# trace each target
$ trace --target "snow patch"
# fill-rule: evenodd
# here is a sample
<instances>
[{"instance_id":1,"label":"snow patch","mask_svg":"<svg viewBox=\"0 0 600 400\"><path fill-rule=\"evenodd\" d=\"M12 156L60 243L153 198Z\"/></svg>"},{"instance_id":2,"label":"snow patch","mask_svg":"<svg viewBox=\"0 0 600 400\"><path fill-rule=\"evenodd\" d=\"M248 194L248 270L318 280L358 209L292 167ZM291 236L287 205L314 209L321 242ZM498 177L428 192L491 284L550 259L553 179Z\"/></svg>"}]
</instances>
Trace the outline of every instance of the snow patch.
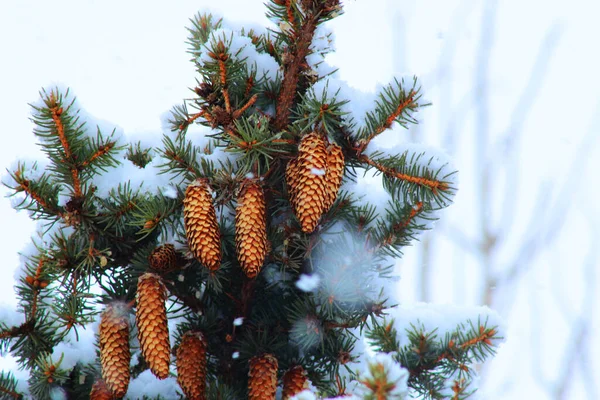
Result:
<instances>
[{"instance_id":1,"label":"snow patch","mask_svg":"<svg viewBox=\"0 0 600 400\"><path fill-rule=\"evenodd\" d=\"M316 290L319 286L320 278L318 274L306 275L308 274L301 274L298 280L295 284L301 290L305 292L311 292Z\"/></svg>"},{"instance_id":2,"label":"snow patch","mask_svg":"<svg viewBox=\"0 0 600 400\"><path fill-rule=\"evenodd\" d=\"M60 365L61 369L70 370L78 363L85 364L93 362L96 358L96 349L95 345L96 341L95 335L98 331L99 319L96 320L84 326L71 329L63 341L54 346L51 358L56 363L62 356L62 361Z\"/></svg>"},{"instance_id":3,"label":"snow patch","mask_svg":"<svg viewBox=\"0 0 600 400\"><path fill-rule=\"evenodd\" d=\"M326 172L324 168L314 168L314 167L310 169L311 174L318 176L323 176L327 173Z\"/></svg>"},{"instance_id":4,"label":"snow patch","mask_svg":"<svg viewBox=\"0 0 600 400\"><path fill-rule=\"evenodd\" d=\"M168 377L164 380L160 380L155 377L149 369L143 372L130 382L127 394L126 395L126 399L138 399L147 396L151 398L155 398L159 395L166 399L172 399L179 398L177 391L179 387L175 377Z\"/></svg>"}]
</instances>

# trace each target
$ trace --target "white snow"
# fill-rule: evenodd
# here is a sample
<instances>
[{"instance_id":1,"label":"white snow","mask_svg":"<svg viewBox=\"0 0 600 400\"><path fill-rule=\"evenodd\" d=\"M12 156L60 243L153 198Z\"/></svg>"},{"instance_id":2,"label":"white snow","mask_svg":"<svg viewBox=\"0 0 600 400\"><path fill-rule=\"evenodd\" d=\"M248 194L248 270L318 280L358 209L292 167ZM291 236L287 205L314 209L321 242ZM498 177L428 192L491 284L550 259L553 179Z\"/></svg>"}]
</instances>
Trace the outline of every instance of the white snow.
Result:
<instances>
[{"instance_id":1,"label":"white snow","mask_svg":"<svg viewBox=\"0 0 600 400\"><path fill-rule=\"evenodd\" d=\"M243 325L244 319L243 317L239 317L234 319L233 324L235 326L239 326Z\"/></svg>"},{"instance_id":2,"label":"white snow","mask_svg":"<svg viewBox=\"0 0 600 400\"><path fill-rule=\"evenodd\" d=\"M323 168L314 168L314 167L310 169L311 174L318 176L323 176L326 174L326 170Z\"/></svg>"},{"instance_id":3,"label":"white snow","mask_svg":"<svg viewBox=\"0 0 600 400\"><path fill-rule=\"evenodd\" d=\"M159 190L165 197L173 199L177 199L178 195L176 188L173 185L169 184L171 185L164 186L160 189Z\"/></svg>"},{"instance_id":4,"label":"white snow","mask_svg":"<svg viewBox=\"0 0 600 400\"><path fill-rule=\"evenodd\" d=\"M290 400L316 400L318 399L314 393L307 389L308 390L304 390L291 398Z\"/></svg>"},{"instance_id":5,"label":"white snow","mask_svg":"<svg viewBox=\"0 0 600 400\"><path fill-rule=\"evenodd\" d=\"M179 388L176 378L171 376L163 380L160 380L154 376L150 370L146 370L130 382L127 393L125 397L127 399L137 399L143 397L144 395L152 398L160 395L166 399L173 399L178 398L177 392Z\"/></svg>"},{"instance_id":6,"label":"white snow","mask_svg":"<svg viewBox=\"0 0 600 400\"><path fill-rule=\"evenodd\" d=\"M68 398L66 391L64 390L60 387L52 387L54 388L50 389L49 395L51 400L67 400Z\"/></svg>"},{"instance_id":7,"label":"white snow","mask_svg":"<svg viewBox=\"0 0 600 400\"><path fill-rule=\"evenodd\" d=\"M318 274L306 275L308 274L301 274L298 280L295 284L301 290L305 292L311 292L316 290L319 286L320 278Z\"/></svg>"},{"instance_id":8,"label":"white snow","mask_svg":"<svg viewBox=\"0 0 600 400\"><path fill-rule=\"evenodd\" d=\"M78 363L86 364L93 362L96 358L95 335L98 331L99 319L82 327L77 327L75 333L75 328L71 329L64 340L55 346L51 358L56 363L62 356L62 361L60 365L61 369L70 370Z\"/></svg>"},{"instance_id":9,"label":"white snow","mask_svg":"<svg viewBox=\"0 0 600 400\"><path fill-rule=\"evenodd\" d=\"M236 353L235 351L232 355L232 358L235 359L239 358L240 354L240 353L236 351Z\"/></svg>"}]
</instances>

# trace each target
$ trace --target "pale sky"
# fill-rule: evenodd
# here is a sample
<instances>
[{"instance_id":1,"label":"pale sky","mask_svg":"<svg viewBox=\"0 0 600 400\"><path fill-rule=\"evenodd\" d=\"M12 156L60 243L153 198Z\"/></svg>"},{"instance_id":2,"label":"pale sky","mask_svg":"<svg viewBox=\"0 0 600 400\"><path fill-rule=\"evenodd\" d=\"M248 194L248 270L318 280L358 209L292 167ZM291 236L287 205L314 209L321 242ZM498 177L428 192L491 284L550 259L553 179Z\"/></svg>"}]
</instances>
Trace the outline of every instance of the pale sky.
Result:
<instances>
[{"instance_id":1,"label":"pale sky","mask_svg":"<svg viewBox=\"0 0 600 400\"><path fill-rule=\"evenodd\" d=\"M369 91L399 75L416 75L422 78L426 96L434 105L419 115L425 142L437 145L442 131L450 120L465 134L460 146L470 146L476 135L472 109L466 105L474 89L472 83L475 62L479 49L483 4L497 4L492 51L489 56L490 122L493 141L512 131L511 120L521 94L529 81L534 62L544 41L552 43L552 52L544 66L545 76L523 128L522 147L524 192L534 183L547 182L550 189L559 185L565 167L576 152L582 139L594 124L600 133L600 123L594 119L600 110L600 60L596 41L600 38L599 7L595 1L585 0L572 1L441 1L421 2L386 0L351 0L346 2L346 14L332 23L338 51L328 59L340 68L340 76L356 88ZM190 94L187 88L194 85L194 69L185 50L186 24L196 11L213 10L233 23L267 24L262 0L179 1L171 2L143 1L105 1L85 0L52 2L32 0L23 2L7 1L0 3L0 109L4 142L0 149L0 165L3 171L19 159L34 159L42 157L35 146L27 103L37 101L39 89L57 84L71 88L89 114L122 128L126 134L161 134L160 116ZM34 226L26 214L11 211L9 200L0 198L0 219L5 227L0 244L3 260L4 279L0 280L0 303L15 304L11 278L20 264L17 252L27 244ZM582 197L597 199L600 193L596 171L600 169L598 144L590 141L590 150L582 167L578 196L569 206L579 210L566 236L578 238L570 248L574 252L589 241L585 215L597 213L597 201L580 201ZM545 391L530 378L531 370L526 370L500 398L516 398L526 390L530 398L548 398ZM460 188L455 211L448 218L455 221L465 218L460 212L474 206L466 201L474 194L467 183ZM459 298L466 304L474 302L467 284L466 294L440 291L439 301L452 302ZM470 160L462 159L455 162L461 171L461 182L471 182ZM400 287L405 299L410 300L414 293L411 283L411 272L407 271ZM498 357L505 364L493 364L505 377L511 357L505 354ZM514 212L526 217L534 201L533 196ZM510 331L528 341L527 327ZM569 264L569 247L555 256ZM468 233L471 220L467 217L464 224ZM513 190L507 183L503 190Z\"/></svg>"}]
</instances>

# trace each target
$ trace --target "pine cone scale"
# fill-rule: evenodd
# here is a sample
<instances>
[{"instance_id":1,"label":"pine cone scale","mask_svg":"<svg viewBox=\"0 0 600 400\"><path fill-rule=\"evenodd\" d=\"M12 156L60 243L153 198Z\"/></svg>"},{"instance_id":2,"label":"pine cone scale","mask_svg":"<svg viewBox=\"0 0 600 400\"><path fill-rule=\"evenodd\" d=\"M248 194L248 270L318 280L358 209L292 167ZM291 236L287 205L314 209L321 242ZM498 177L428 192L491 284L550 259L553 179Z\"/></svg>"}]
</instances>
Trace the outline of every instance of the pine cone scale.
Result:
<instances>
[{"instance_id":1,"label":"pine cone scale","mask_svg":"<svg viewBox=\"0 0 600 400\"><path fill-rule=\"evenodd\" d=\"M186 191L184 201L184 222L188 244L191 251L195 258L212 271L217 270L221 263L221 255L220 232L212 199L206 179L197 179L189 185Z\"/></svg>"},{"instance_id":2,"label":"pine cone scale","mask_svg":"<svg viewBox=\"0 0 600 400\"><path fill-rule=\"evenodd\" d=\"M252 400L268 400L275 399L277 387L277 382L278 360L271 354L263 354L263 355L253 357L250 361L249 378L248 387L249 391L248 398Z\"/></svg>"},{"instance_id":3,"label":"pine cone scale","mask_svg":"<svg viewBox=\"0 0 600 400\"><path fill-rule=\"evenodd\" d=\"M129 367L131 355L129 345L129 324L127 306L116 303L108 306L102 314L99 332L100 355L102 370L102 377L107 386L116 397L123 397L126 393L128 388L130 377L130 372Z\"/></svg>"},{"instance_id":4,"label":"pine cone scale","mask_svg":"<svg viewBox=\"0 0 600 400\"><path fill-rule=\"evenodd\" d=\"M303 232L310 233L314 231L325 209L327 198L325 176L327 168L327 152L325 141L318 134L314 132L303 137L299 147L299 152L296 161L289 163L285 173L290 197L290 202L295 213L300 222Z\"/></svg>"},{"instance_id":5,"label":"pine cone scale","mask_svg":"<svg viewBox=\"0 0 600 400\"><path fill-rule=\"evenodd\" d=\"M266 207L263 190L257 182L248 180L244 182L238 198L238 205L236 209L235 226L235 232L236 250L240 264L246 275L250 278L256 277L262 267L267 251L266 224Z\"/></svg>"},{"instance_id":6,"label":"pine cone scale","mask_svg":"<svg viewBox=\"0 0 600 400\"><path fill-rule=\"evenodd\" d=\"M170 347L168 326L165 302L167 296L166 289L159 276L152 273L147 273L139 277L136 298L137 298L136 319L138 330L138 336L142 353L152 372L156 376L160 379L164 379L168 377L170 360Z\"/></svg>"},{"instance_id":7,"label":"pine cone scale","mask_svg":"<svg viewBox=\"0 0 600 400\"><path fill-rule=\"evenodd\" d=\"M307 374L303 367L299 365L297 365L287 370L283 377L283 383L282 400L288 400L299 393L308 388L308 381Z\"/></svg>"},{"instance_id":8,"label":"pine cone scale","mask_svg":"<svg viewBox=\"0 0 600 400\"><path fill-rule=\"evenodd\" d=\"M176 363L178 375L177 378L178 383L185 395L191 400L202 400L206 399L206 351L207 345L206 340L201 332L186 332L183 336L176 355Z\"/></svg>"}]
</instances>

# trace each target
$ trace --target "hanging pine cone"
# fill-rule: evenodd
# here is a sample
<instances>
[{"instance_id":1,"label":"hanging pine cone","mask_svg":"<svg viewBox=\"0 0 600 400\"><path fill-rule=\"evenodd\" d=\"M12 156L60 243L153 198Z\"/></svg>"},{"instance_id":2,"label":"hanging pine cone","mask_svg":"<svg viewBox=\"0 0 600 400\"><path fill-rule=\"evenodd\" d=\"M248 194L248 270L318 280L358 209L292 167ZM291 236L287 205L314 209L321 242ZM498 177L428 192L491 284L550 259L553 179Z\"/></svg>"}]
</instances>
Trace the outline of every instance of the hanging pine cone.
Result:
<instances>
[{"instance_id":1,"label":"hanging pine cone","mask_svg":"<svg viewBox=\"0 0 600 400\"><path fill-rule=\"evenodd\" d=\"M277 387L277 381L278 361L273 355L269 353L253 357L249 362L249 381L248 385L249 389L249 399L262 400L266 400L275 399Z\"/></svg>"},{"instance_id":2,"label":"hanging pine cone","mask_svg":"<svg viewBox=\"0 0 600 400\"><path fill-rule=\"evenodd\" d=\"M177 380L186 397L191 400L202 400L206 399L206 365L207 361L206 352L207 345L206 340L201 332L194 332L190 331L185 333L182 338L176 354L176 363L178 375Z\"/></svg>"},{"instance_id":3,"label":"hanging pine cone","mask_svg":"<svg viewBox=\"0 0 600 400\"><path fill-rule=\"evenodd\" d=\"M157 272L161 273L165 273L170 272L177 269L178 265L179 257L175 248L173 244L165 244L155 248L151 253L148 258L150 268Z\"/></svg>"},{"instance_id":4,"label":"hanging pine cone","mask_svg":"<svg viewBox=\"0 0 600 400\"><path fill-rule=\"evenodd\" d=\"M220 233L215 211L207 180L199 178L192 182L186 190L183 202L184 206L184 220L187 239L189 247L194 256L205 266L213 272L219 268L221 261L221 256Z\"/></svg>"},{"instance_id":5,"label":"hanging pine cone","mask_svg":"<svg viewBox=\"0 0 600 400\"><path fill-rule=\"evenodd\" d=\"M126 393L128 388L130 377L130 372L129 367L131 358L129 344L129 327L128 310L127 306L119 303L115 303L108 306L102 314L99 330L99 337L100 353L102 372L102 378L115 397L123 397Z\"/></svg>"},{"instance_id":6,"label":"hanging pine cone","mask_svg":"<svg viewBox=\"0 0 600 400\"><path fill-rule=\"evenodd\" d=\"M298 185L299 178L300 176L298 172L298 158L294 158L289 161L286 167L285 177L287 186L290 203L293 204L295 200L294 200L296 193L296 189Z\"/></svg>"},{"instance_id":7,"label":"hanging pine cone","mask_svg":"<svg viewBox=\"0 0 600 400\"><path fill-rule=\"evenodd\" d=\"M325 141L317 133L313 132L303 137L300 143L296 167L292 165L289 174L286 172L286 178L289 176L287 183L291 194L290 202L294 210L296 217L299 219L303 232L310 233L314 231L325 209L327 196L326 189L327 151Z\"/></svg>"},{"instance_id":8,"label":"hanging pine cone","mask_svg":"<svg viewBox=\"0 0 600 400\"><path fill-rule=\"evenodd\" d=\"M283 386L282 399L287 400L303 391L308 388L308 381L307 374L303 367L299 365L296 365L288 370L283 376Z\"/></svg>"},{"instance_id":9,"label":"hanging pine cone","mask_svg":"<svg viewBox=\"0 0 600 400\"><path fill-rule=\"evenodd\" d=\"M143 356L150 368L153 374L160 379L164 379L168 377L169 372L170 354L170 348L169 335L165 303L167 296L166 288L158 275L151 273L146 273L139 277L138 281L136 297L137 304L136 311L136 322L138 329L138 337Z\"/></svg>"},{"instance_id":10,"label":"hanging pine cone","mask_svg":"<svg viewBox=\"0 0 600 400\"><path fill-rule=\"evenodd\" d=\"M103 379L97 379L92 386L90 393L90 400L113 400L114 396L106 384Z\"/></svg>"},{"instance_id":11,"label":"hanging pine cone","mask_svg":"<svg viewBox=\"0 0 600 400\"><path fill-rule=\"evenodd\" d=\"M344 156L341 147L334 143L331 143L327 149L327 160L326 185L325 183L327 197L325 204L325 211L329 210L335 201L337 197L338 192L341 185L344 171Z\"/></svg>"},{"instance_id":12,"label":"hanging pine cone","mask_svg":"<svg viewBox=\"0 0 600 400\"><path fill-rule=\"evenodd\" d=\"M237 201L235 221L235 237L237 256L243 270L248 278L255 278L262 267L267 251L266 222L265 216L266 212L264 193L257 181L245 180L242 185Z\"/></svg>"}]
</instances>

